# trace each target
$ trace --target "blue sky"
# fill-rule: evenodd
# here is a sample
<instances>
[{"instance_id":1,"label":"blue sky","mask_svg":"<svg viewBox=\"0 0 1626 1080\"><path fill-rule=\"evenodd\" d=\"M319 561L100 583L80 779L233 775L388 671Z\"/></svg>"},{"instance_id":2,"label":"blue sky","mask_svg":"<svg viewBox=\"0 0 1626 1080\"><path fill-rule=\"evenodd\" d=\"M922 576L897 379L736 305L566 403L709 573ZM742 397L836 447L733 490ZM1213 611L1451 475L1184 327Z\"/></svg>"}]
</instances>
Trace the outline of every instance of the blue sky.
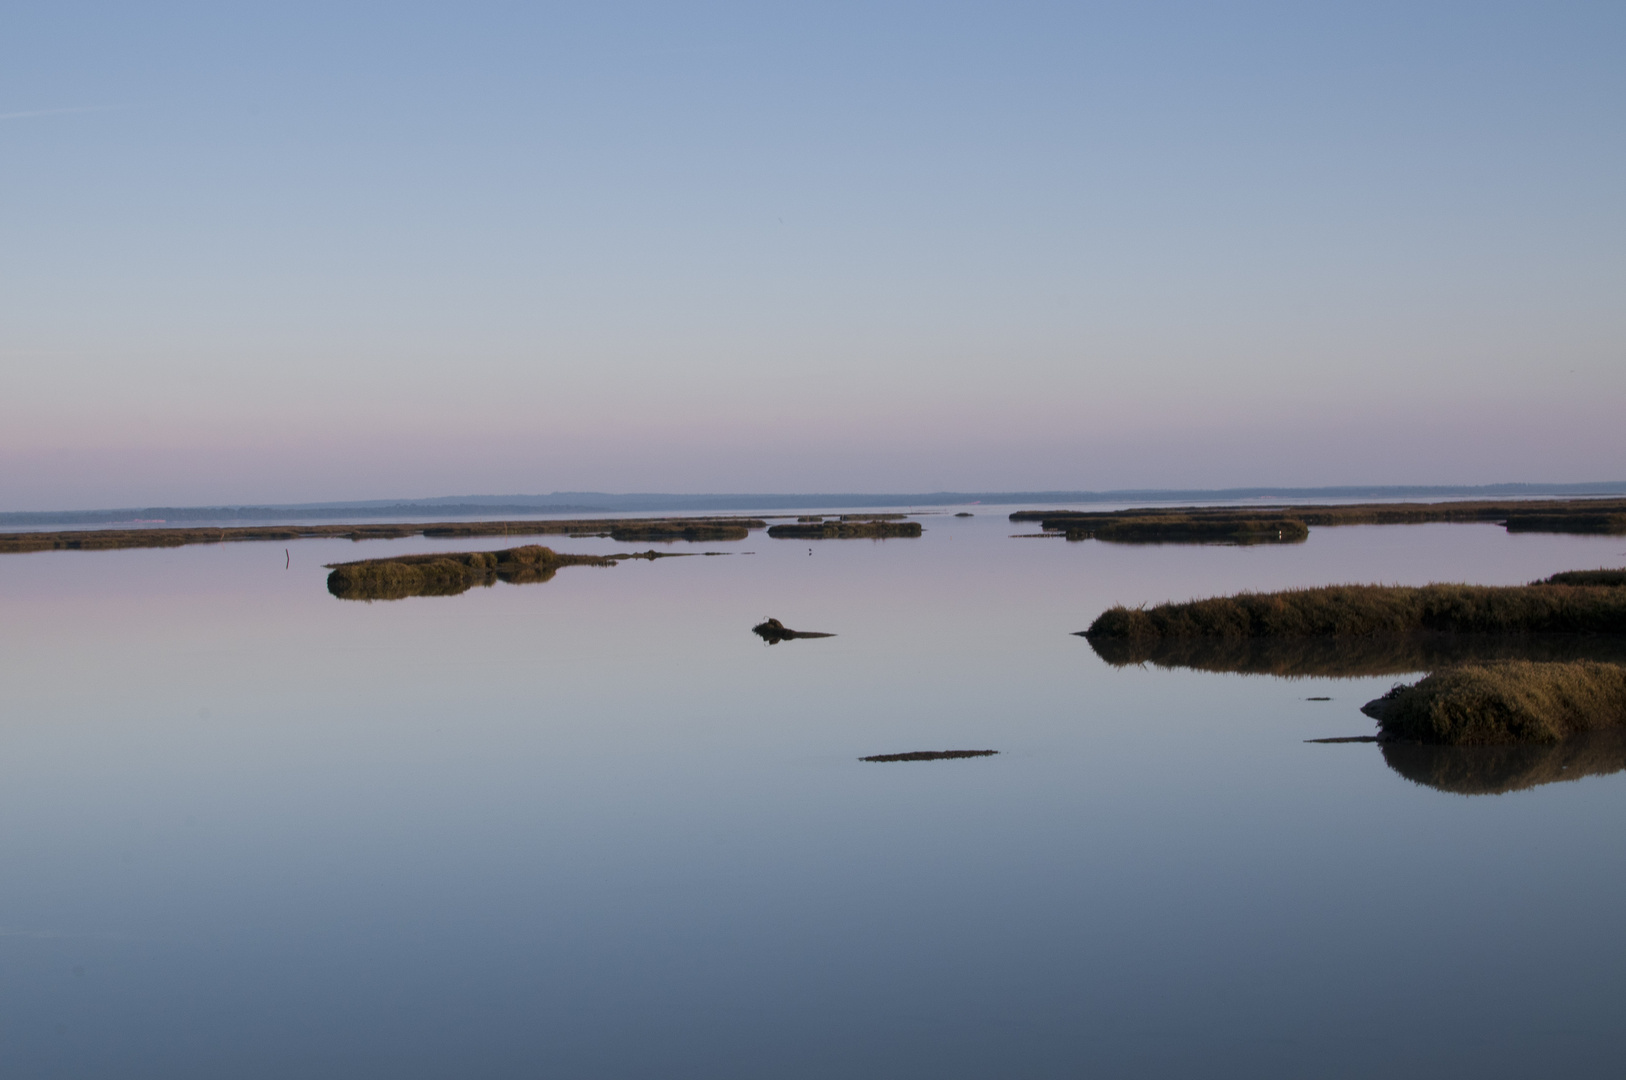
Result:
<instances>
[{"instance_id":1,"label":"blue sky","mask_svg":"<svg viewBox=\"0 0 1626 1080\"><path fill-rule=\"evenodd\" d=\"M12 5L0 48L0 509L385 497L558 490L894 490L1626 479L1626 8L1618 4L826 4L789 10L763 5L65 5Z\"/></svg>"}]
</instances>

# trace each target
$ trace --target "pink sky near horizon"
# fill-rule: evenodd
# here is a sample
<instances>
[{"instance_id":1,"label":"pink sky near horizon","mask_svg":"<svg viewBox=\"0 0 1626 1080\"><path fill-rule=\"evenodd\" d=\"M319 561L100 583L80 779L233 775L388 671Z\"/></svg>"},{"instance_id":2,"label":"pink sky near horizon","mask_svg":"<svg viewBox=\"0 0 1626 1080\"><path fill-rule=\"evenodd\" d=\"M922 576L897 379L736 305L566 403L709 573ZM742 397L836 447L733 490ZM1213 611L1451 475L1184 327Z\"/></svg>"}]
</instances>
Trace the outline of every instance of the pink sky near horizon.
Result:
<instances>
[{"instance_id":1,"label":"pink sky near horizon","mask_svg":"<svg viewBox=\"0 0 1626 1080\"><path fill-rule=\"evenodd\" d=\"M1612 481L1626 479L1626 203L1626 14L1604 7L1374 5L1359 12L1235 8L847 7L773 15L743 5L681 11L637 5L574 13L395 5L386 33L369 13L293 4L278 15L98 6L95 20L42 10L17 19L0 56L0 511L597 490L686 492L1006 490Z\"/></svg>"}]
</instances>

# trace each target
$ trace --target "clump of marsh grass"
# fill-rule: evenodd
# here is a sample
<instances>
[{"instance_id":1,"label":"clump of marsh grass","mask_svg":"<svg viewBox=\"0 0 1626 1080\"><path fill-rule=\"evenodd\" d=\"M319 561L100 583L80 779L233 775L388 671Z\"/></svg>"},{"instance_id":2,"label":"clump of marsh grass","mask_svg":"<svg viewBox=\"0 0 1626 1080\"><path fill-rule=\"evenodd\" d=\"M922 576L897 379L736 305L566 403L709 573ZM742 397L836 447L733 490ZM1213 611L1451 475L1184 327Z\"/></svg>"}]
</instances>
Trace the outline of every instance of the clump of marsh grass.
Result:
<instances>
[{"instance_id":1,"label":"clump of marsh grass","mask_svg":"<svg viewBox=\"0 0 1626 1080\"><path fill-rule=\"evenodd\" d=\"M1346 585L1231 596L1133 609L1117 605L1097 617L1083 635L1090 639L1156 640L1165 638L1336 637L1349 638L1422 632L1501 634L1520 633L1626 634L1626 589L1608 586L1537 585L1504 587L1438 584L1419 587Z\"/></svg>"},{"instance_id":2,"label":"clump of marsh grass","mask_svg":"<svg viewBox=\"0 0 1626 1080\"><path fill-rule=\"evenodd\" d=\"M1626 725L1626 666L1588 661L1555 662L1503 661L1447 668L1429 675L1414 685L1397 687L1362 709L1378 720L1381 739L1456 746L1534 743L1555 743L1578 733Z\"/></svg>"},{"instance_id":3,"label":"clump of marsh grass","mask_svg":"<svg viewBox=\"0 0 1626 1080\"><path fill-rule=\"evenodd\" d=\"M1241 545L1276 543L1303 543L1310 532L1305 522L1291 518L1230 515L1171 516L1109 518L1087 523L1068 523L1064 530L1066 538L1071 541L1094 539L1107 542L1133 544L1184 543L1217 543ZM1047 521L1044 526L1049 529L1052 523Z\"/></svg>"},{"instance_id":4,"label":"clump of marsh grass","mask_svg":"<svg viewBox=\"0 0 1626 1080\"><path fill-rule=\"evenodd\" d=\"M676 557L691 553L658 552L652 549L641 553L617 553L605 556L562 554L540 545L529 545L511 549L485 552L455 552L398 556L331 564L327 587L336 598L351 600L392 600L415 596L457 595L475 586L489 587L499 581L517 584L549 581L561 567L575 565L610 566L627 559L646 560Z\"/></svg>"},{"instance_id":5,"label":"clump of marsh grass","mask_svg":"<svg viewBox=\"0 0 1626 1080\"><path fill-rule=\"evenodd\" d=\"M1503 525L1509 532L1539 532L1626 535L1626 499L1550 500L1467 501L1438 503L1390 503L1264 507L1241 510L1231 507L1142 508L1118 511L1019 511L1010 515L1012 521L1040 521L1044 529L1075 534L1068 538L1114 539L1109 529L1132 526L1124 535L1151 530L1160 522L1213 519L1247 520L1290 519L1308 527L1374 524L1415 524L1431 522L1489 522Z\"/></svg>"},{"instance_id":6,"label":"clump of marsh grass","mask_svg":"<svg viewBox=\"0 0 1626 1080\"><path fill-rule=\"evenodd\" d=\"M919 537L923 532L919 522L884 520L851 521L843 519L812 523L782 524L769 527L766 534L773 538L814 539L834 539Z\"/></svg>"},{"instance_id":7,"label":"clump of marsh grass","mask_svg":"<svg viewBox=\"0 0 1626 1080\"><path fill-rule=\"evenodd\" d=\"M1532 584L1621 587L1626 585L1626 569L1609 569L1601 568L1596 570L1583 570L1562 572Z\"/></svg>"},{"instance_id":8,"label":"clump of marsh grass","mask_svg":"<svg viewBox=\"0 0 1626 1080\"><path fill-rule=\"evenodd\" d=\"M779 619L770 617L753 627L752 631L770 645L786 640L805 638L823 638L835 636L831 633L798 631L787 628Z\"/></svg>"}]
</instances>

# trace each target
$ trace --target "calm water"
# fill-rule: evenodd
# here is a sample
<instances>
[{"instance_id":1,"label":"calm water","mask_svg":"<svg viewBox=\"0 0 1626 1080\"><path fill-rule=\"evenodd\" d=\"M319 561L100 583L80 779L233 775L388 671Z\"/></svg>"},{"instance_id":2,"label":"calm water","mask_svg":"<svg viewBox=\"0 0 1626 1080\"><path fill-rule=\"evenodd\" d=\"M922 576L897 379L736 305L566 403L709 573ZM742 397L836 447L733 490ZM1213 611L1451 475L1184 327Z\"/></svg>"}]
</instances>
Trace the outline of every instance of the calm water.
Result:
<instances>
[{"instance_id":1,"label":"calm water","mask_svg":"<svg viewBox=\"0 0 1626 1080\"><path fill-rule=\"evenodd\" d=\"M1626 772L1472 798L1414 784L1386 766L1377 746L1305 744L1307 738L1371 733L1358 708L1397 678L1286 679L1106 665L1076 636L1104 606L1336 581L1517 583L1565 569L1626 563L1622 539L1509 535L1485 525L1320 529L1302 547L1125 547L1008 537L1034 529L995 514L926 517L921 540L698 544L756 554L563 569L552 582L385 603L340 602L325 593L323 562L491 543L311 541L280 544L0 557L0 1074L33 1077L529 1077L1618 1076L1626 982ZM1000 756L950 762L860 764L866 753L992 747ZM764 646L748 628L767 615L839 637ZM610 541L551 539L560 551L616 551Z\"/></svg>"}]
</instances>

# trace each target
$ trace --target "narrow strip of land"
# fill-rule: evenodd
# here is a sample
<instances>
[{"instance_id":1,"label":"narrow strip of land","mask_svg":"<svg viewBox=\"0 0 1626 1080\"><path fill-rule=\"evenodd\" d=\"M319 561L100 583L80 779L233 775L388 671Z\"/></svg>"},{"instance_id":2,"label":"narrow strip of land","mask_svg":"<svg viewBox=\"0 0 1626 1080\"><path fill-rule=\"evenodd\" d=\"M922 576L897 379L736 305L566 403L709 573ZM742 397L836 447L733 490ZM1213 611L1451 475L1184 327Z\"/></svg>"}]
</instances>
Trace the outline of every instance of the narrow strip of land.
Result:
<instances>
[{"instance_id":1,"label":"narrow strip of land","mask_svg":"<svg viewBox=\"0 0 1626 1080\"><path fill-rule=\"evenodd\" d=\"M653 551L604 555L561 554L543 546L531 545L506 550L482 552L454 552L407 555L331 564L326 587L335 597L348 600L396 600L414 596L454 596L477 586L490 586L499 581L515 584L549 581L561 567L577 565L607 567L627 559L657 559L686 554Z\"/></svg>"},{"instance_id":2,"label":"narrow strip of land","mask_svg":"<svg viewBox=\"0 0 1626 1080\"><path fill-rule=\"evenodd\" d=\"M1436 503L1384 503L1306 506L1141 508L1116 511L1027 510L1010 514L1011 521L1039 521L1043 529L1065 535L1068 540L1094 539L1122 543L1291 543L1303 540L1311 527L1446 522L1500 524L1510 532L1626 535L1626 499L1603 499L1465 501Z\"/></svg>"},{"instance_id":3,"label":"narrow strip of land","mask_svg":"<svg viewBox=\"0 0 1626 1080\"><path fill-rule=\"evenodd\" d=\"M848 519L775 525L768 528L767 536L780 539L821 539L896 538L920 537L923 527L917 522L889 520L849 520Z\"/></svg>"},{"instance_id":4,"label":"narrow strip of land","mask_svg":"<svg viewBox=\"0 0 1626 1080\"><path fill-rule=\"evenodd\" d=\"M1570 585L1548 580L1525 586L1487 586L1439 584L1416 587L1365 585L1343 585L1231 596L1137 608L1116 606L1098 616L1082 635L1092 640L1153 641L1186 638L1234 639L1327 637L1344 638L1429 632L1459 634L1626 634L1626 589L1616 585Z\"/></svg>"},{"instance_id":5,"label":"narrow strip of land","mask_svg":"<svg viewBox=\"0 0 1626 1080\"><path fill-rule=\"evenodd\" d=\"M503 535L543 535L600 536L626 542L686 540L710 542L746 539L750 530L766 528L767 522L758 518L620 518L598 519L288 525L82 530L0 533L0 554L55 550L98 550L162 547L249 541L286 541L314 538L341 538L355 541L411 537L450 538Z\"/></svg>"}]
</instances>

